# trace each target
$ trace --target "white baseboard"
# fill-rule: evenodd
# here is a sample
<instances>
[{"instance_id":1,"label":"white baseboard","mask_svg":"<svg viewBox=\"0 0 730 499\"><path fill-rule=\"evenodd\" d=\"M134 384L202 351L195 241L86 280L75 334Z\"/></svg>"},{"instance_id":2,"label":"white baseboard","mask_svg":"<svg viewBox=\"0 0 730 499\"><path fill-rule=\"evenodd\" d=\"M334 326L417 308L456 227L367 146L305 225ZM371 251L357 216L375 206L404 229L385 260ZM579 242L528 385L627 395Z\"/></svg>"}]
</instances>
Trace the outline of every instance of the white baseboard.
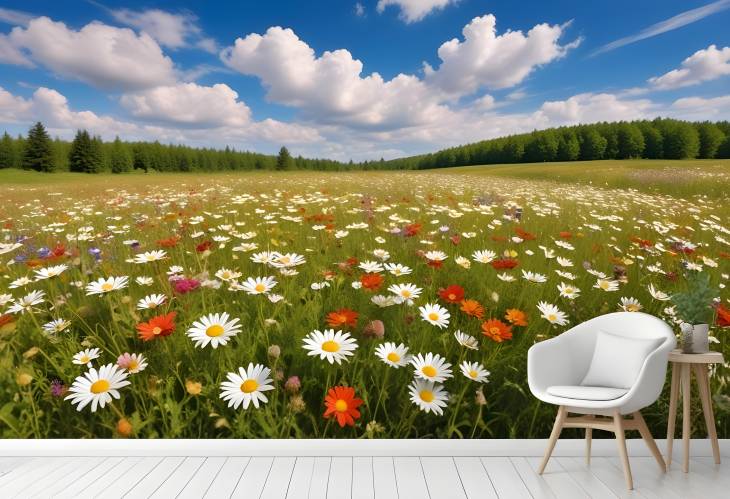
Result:
<instances>
[{"instance_id":1,"label":"white baseboard","mask_svg":"<svg viewBox=\"0 0 730 499\"><path fill-rule=\"evenodd\" d=\"M548 440L540 439L446 440L442 439L406 440L381 439L377 440L334 439L268 440L161 439L157 440L91 439L64 439L30 440L7 439L0 441L0 456L243 456L542 456ZM583 439L563 439L558 442L553 456L583 456L585 447ZM594 439L592 449L593 456L616 456L616 444L614 439ZM691 440L691 456L712 456L711 448L708 439ZM641 439L627 439L628 453L633 456L650 456L649 451ZM721 454L730 458L730 439L722 439L720 443ZM675 440L674 455L678 458L682 452L682 440ZM666 448L666 439L658 439L657 444L664 454Z\"/></svg>"}]
</instances>

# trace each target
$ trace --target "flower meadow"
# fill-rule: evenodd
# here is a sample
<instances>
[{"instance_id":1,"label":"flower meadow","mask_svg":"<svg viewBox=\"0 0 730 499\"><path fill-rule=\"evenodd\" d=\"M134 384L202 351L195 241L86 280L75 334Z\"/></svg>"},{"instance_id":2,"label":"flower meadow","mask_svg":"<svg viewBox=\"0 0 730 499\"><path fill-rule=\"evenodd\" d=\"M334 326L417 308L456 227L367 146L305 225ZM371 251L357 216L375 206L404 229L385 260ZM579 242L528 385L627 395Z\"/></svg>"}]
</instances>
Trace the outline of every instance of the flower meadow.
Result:
<instances>
[{"instance_id":1,"label":"flower meadow","mask_svg":"<svg viewBox=\"0 0 730 499\"><path fill-rule=\"evenodd\" d=\"M619 310L656 314L672 324L682 322L669 298L695 274L705 273L720 292L713 303L712 348L728 354L730 246L727 199L693 195L682 198L636 190L443 172L410 173L300 173L227 175L123 176L106 183L0 187L0 434L6 438L538 438L549 434L555 410L534 400L526 385L526 354L530 346L595 316ZM711 375L721 437L728 437L728 368L719 365ZM667 394L645 414L657 435L665 430Z\"/></svg>"}]
</instances>

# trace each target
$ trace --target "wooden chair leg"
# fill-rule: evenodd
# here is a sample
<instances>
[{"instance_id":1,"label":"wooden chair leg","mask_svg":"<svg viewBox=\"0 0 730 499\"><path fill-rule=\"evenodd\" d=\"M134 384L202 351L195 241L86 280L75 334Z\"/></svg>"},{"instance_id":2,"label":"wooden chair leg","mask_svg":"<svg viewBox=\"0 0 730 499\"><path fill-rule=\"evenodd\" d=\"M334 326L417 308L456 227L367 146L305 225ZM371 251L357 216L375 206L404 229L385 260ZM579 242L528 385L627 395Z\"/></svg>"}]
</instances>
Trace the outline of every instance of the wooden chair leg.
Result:
<instances>
[{"instance_id":1,"label":"wooden chair leg","mask_svg":"<svg viewBox=\"0 0 730 499\"><path fill-rule=\"evenodd\" d=\"M667 432L667 457L666 464L667 470L671 466L673 455L673 447L675 431L677 404L679 396L680 380L680 372L681 366L677 363L672 363L672 370L670 390L670 398L668 419Z\"/></svg>"},{"instance_id":2,"label":"wooden chair leg","mask_svg":"<svg viewBox=\"0 0 730 499\"><path fill-rule=\"evenodd\" d=\"M548 443L548 446L541 464L538 471L538 474L542 475L553 451L560 434L567 415L567 410L565 406L559 406L558 412L554 424Z\"/></svg>"},{"instance_id":3,"label":"wooden chair leg","mask_svg":"<svg viewBox=\"0 0 730 499\"><path fill-rule=\"evenodd\" d=\"M628 490L633 490L633 482L627 451L623 423L623 418L619 410L615 410L613 414L614 428L615 435L624 473Z\"/></svg>"},{"instance_id":4,"label":"wooden chair leg","mask_svg":"<svg viewBox=\"0 0 730 499\"><path fill-rule=\"evenodd\" d=\"M633 415L634 420L637 422L638 428L642 438L645 442L663 472L666 472L667 467L661 454L647 425L640 412L636 411Z\"/></svg>"},{"instance_id":5,"label":"wooden chair leg","mask_svg":"<svg viewBox=\"0 0 730 499\"><path fill-rule=\"evenodd\" d=\"M681 387L683 403L683 432L682 436L683 442L683 450L684 454L683 459L683 469L684 473L688 473L689 469L690 442L691 432L691 400L690 396L691 390L691 372L689 364L682 364L681 379Z\"/></svg>"},{"instance_id":6,"label":"wooden chair leg","mask_svg":"<svg viewBox=\"0 0 730 499\"><path fill-rule=\"evenodd\" d=\"M592 428L586 428L585 438L586 442L586 465L590 465L591 459L592 436ZM590 419L593 419L592 415Z\"/></svg>"},{"instance_id":7,"label":"wooden chair leg","mask_svg":"<svg viewBox=\"0 0 730 499\"><path fill-rule=\"evenodd\" d=\"M697 380L708 436L711 442L715 464L720 464L720 455L718 439L716 430L709 383L709 379L708 366L701 364L694 364L695 376Z\"/></svg>"}]
</instances>

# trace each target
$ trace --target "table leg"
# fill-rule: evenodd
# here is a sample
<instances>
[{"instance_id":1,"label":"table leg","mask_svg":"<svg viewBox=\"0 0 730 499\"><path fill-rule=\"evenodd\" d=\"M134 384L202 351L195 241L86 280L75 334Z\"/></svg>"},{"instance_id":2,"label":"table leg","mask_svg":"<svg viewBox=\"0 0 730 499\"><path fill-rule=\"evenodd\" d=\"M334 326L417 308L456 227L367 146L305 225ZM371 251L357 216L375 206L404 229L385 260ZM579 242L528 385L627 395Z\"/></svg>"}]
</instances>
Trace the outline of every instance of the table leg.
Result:
<instances>
[{"instance_id":1,"label":"table leg","mask_svg":"<svg viewBox=\"0 0 730 499\"><path fill-rule=\"evenodd\" d=\"M682 373L681 378L683 402L683 448L684 452L683 469L684 473L688 473L689 469L690 443L691 429L691 398L691 373L689 364L685 363L682 366Z\"/></svg>"},{"instance_id":2,"label":"table leg","mask_svg":"<svg viewBox=\"0 0 730 499\"><path fill-rule=\"evenodd\" d=\"M720 456L718 439L715 424L709 381L709 366L702 364L694 364L695 376L697 379L708 436L711 442L715 464L720 464Z\"/></svg>"},{"instance_id":3,"label":"table leg","mask_svg":"<svg viewBox=\"0 0 730 499\"><path fill-rule=\"evenodd\" d=\"M672 461L677 406L679 392L679 385L681 364L673 362L671 365L672 369L670 389L670 397L667 432L667 459L666 466L668 470Z\"/></svg>"}]
</instances>

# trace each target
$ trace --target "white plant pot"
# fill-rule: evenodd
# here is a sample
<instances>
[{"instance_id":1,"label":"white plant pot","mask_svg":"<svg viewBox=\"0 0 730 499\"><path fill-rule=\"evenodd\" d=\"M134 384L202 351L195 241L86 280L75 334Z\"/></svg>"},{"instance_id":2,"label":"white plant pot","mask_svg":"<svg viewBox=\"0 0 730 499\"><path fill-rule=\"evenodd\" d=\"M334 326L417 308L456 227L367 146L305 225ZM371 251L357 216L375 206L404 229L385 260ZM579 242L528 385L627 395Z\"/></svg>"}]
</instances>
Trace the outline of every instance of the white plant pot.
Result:
<instances>
[{"instance_id":1,"label":"white plant pot","mask_svg":"<svg viewBox=\"0 0 730 499\"><path fill-rule=\"evenodd\" d=\"M697 354L701 353L705 353L709 351L709 324L701 324L693 325L686 323L682 323L680 327L682 332L681 339L682 349L683 353L693 353Z\"/></svg>"}]
</instances>

